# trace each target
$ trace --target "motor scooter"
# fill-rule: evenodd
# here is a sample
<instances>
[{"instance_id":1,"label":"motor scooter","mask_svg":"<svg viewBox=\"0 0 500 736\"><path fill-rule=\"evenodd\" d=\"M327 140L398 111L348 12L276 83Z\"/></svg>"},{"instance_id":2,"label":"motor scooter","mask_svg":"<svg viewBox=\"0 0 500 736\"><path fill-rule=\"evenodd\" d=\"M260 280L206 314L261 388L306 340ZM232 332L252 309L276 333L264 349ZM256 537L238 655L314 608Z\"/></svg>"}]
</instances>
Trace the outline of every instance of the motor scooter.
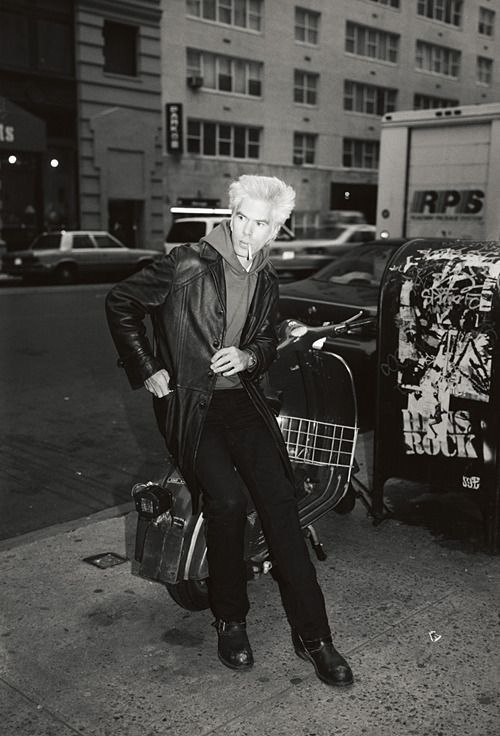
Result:
<instances>
[{"instance_id":1,"label":"motor scooter","mask_svg":"<svg viewBox=\"0 0 500 736\"><path fill-rule=\"evenodd\" d=\"M341 334L374 320L361 318L360 312L341 323L312 327L293 320L285 320L279 327L278 356L265 377L263 390L275 413L284 438L294 472L301 526L319 561L327 558L313 524L333 508L341 514L351 511L356 501L351 479L358 431L356 399L351 371L343 358L323 348L327 335ZM135 554L139 576L162 583L176 603L187 610L202 610L209 607L207 586L208 570L203 515L201 511L193 515L189 490L174 463L170 461L162 476L156 480L135 484L132 493L138 515L137 520ZM248 507L245 540L245 554L249 580L271 570L272 562L257 513L248 494Z\"/></svg>"}]
</instances>

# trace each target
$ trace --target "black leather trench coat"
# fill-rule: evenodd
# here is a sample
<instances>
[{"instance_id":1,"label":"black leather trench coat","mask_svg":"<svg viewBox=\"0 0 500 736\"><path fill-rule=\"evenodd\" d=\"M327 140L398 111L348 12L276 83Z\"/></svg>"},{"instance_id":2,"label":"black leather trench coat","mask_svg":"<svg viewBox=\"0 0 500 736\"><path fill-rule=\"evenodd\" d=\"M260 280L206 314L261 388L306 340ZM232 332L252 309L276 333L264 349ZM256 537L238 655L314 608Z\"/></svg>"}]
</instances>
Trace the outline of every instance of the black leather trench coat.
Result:
<instances>
[{"instance_id":1,"label":"black leather trench coat","mask_svg":"<svg viewBox=\"0 0 500 736\"><path fill-rule=\"evenodd\" d=\"M161 430L193 497L193 507L197 507L200 489L194 472L196 455L202 429L217 378L210 368L211 357L224 343L226 319L226 297L223 258L209 243L202 241L194 246L180 246L163 258L115 286L109 293L106 300L107 320L123 367L133 388L142 387L145 380L163 367L169 372L172 392L160 401ZM251 348L257 359L254 369L238 374L243 386L269 428L279 450L289 478L293 483L293 474L282 436L272 411L259 385L263 375L276 357L277 338L275 328L278 297L278 276L269 263L258 273L255 291L240 341L240 349ZM148 315L152 317L155 346L154 352L147 336L146 319Z\"/></svg>"}]
</instances>

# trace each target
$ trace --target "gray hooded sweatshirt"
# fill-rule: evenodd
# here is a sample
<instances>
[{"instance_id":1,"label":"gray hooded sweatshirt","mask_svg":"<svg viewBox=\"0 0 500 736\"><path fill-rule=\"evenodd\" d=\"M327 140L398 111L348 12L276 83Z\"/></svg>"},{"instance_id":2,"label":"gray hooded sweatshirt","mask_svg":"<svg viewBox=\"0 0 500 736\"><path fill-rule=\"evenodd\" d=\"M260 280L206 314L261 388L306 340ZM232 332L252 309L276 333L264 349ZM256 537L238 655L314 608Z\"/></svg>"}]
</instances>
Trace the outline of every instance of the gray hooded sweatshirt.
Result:
<instances>
[{"instance_id":1,"label":"gray hooded sweatshirt","mask_svg":"<svg viewBox=\"0 0 500 736\"><path fill-rule=\"evenodd\" d=\"M248 313L255 289L258 272L265 267L268 262L268 248L266 247L258 252L253 259L249 271L242 266L234 250L229 223L229 220L225 220L213 230L203 239L209 244L223 257L226 289L226 327L224 347L234 346L239 347L242 332ZM241 388L241 384L238 374L231 376L218 375L215 389Z\"/></svg>"}]
</instances>

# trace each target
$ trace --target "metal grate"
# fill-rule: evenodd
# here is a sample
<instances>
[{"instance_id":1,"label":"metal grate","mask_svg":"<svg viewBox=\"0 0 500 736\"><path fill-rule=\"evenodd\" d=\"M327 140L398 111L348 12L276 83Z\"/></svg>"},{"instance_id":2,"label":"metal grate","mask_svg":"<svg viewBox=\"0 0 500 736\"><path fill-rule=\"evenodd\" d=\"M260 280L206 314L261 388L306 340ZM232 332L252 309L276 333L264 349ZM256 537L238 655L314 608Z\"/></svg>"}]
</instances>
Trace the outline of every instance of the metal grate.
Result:
<instances>
[{"instance_id":1,"label":"metal grate","mask_svg":"<svg viewBox=\"0 0 500 736\"><path fill-rule=\"evenodd\" d=\"M353 461L358 427L326 423L298 417L280 416L278 422L285 441L289 457L293 461L322 466L329 465L351 468Z\"/></svg>"}]
</instances>

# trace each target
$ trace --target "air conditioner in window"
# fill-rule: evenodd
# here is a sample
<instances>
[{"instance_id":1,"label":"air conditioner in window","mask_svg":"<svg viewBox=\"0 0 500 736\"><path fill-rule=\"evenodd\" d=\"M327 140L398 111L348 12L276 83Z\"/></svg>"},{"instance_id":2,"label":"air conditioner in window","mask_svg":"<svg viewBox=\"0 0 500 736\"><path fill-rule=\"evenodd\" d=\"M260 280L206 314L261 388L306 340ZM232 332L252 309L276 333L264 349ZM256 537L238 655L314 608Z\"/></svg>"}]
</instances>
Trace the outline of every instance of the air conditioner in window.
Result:
<instances>
[{"instance_id":1,"label":"air conditioner in window","mask_svg":"<svg viewBox=\"0 0 500 736\"><path fill-rule=\"evenodd\" d=\"M190 88L195 89L196 89L200 88L203 84L203 77L201 76L188 76L187 79L187 84Z\"/></svg>"}]
</instances>

